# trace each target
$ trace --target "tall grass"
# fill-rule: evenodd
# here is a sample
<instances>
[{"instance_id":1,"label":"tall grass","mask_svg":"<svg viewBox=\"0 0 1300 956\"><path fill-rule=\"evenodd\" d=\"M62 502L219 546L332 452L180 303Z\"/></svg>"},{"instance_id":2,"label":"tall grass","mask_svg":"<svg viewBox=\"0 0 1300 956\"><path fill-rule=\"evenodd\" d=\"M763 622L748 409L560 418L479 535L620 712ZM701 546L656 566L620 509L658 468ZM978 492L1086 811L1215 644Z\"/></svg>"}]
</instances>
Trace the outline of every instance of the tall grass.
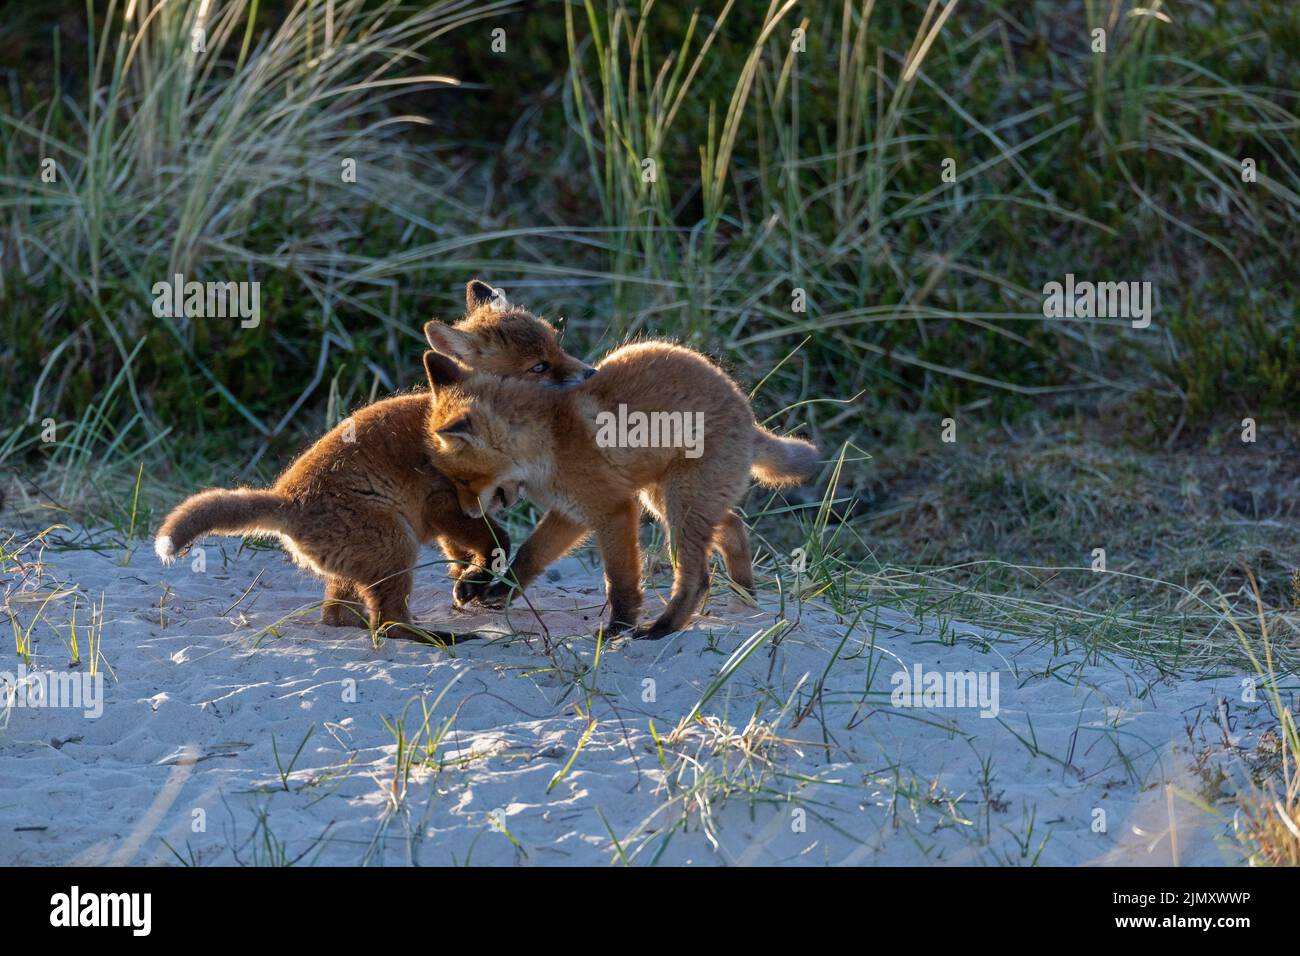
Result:
<instances>
[{"instance_id":1,"label":"tall grass","mask_svg":"<svg viewBox=\"0 0 1300 956\"><path fill-rule=\"evenodd\" d=\"M55 95L20 86L0 114L1 266L0 369L20 385L0 398L13 429L0 436L0 462L40 456L64 471L150 452L225 458L235 429L245 468L294 428L313 431L351 405L409 382L417 319L474 271L534 290L527 304L576 312L572 342L592 353L639 332L679 335L765 380L756 399L764 416L797 405L781 422L849 436L896 404L944 411L988 401L1006 415L1046 401L1139 393L1177 415L1212 416L1225 402L1285 409L1300 386L1294 291L1276 280L1296 246L1300 119L1272 64L1254 68L1247 55L1288 37L1281 24L1193 4L1089 4L1080 9L936 0L891 6L866 0L697 6L675 0L559 0L520 20L510 4L443 0L414 9L350 0L298 0L272 14L254 0L109 3L84 52L86 79ZM1161 311L1148 336L1114 323L1043 319L1041 285L1069 270L1104 279L1153 278ZM261 281L264 324L154 319L149 287L179 272L189 277ZM476 85L454 89L462 69L515 93L506 115L479 115ZM508 26L510 54L487 53L488 21ZM60 421L60 441L47 446L35 427L49 416ZM1108 30L1107 53L1090 52L1090 28ZM41 159L56 160L58 180L41 181ZM1256 182L1241 182L1244 157L1256 161ZM342 160L356 160L357 182L342 181ZM56 69L78 58L55 44Z\"/></svg>"},{"instance_id":2,"label":"tall grass","mask_svg":"<svg viewBox=\"0 0 1300 956\"><path fill-rule=\"evenodd\" d=\"M1255 673L1263 686L1278 722L1277 728L1259 748L1259 756L1265 757L1271 749L1272 766L1263 766L1263 784L1253 784L1236 792L1237 812L1234 817L1234 828L1251 865L1300 866L1300 737L1293 708L1287 704L1279 686L1280 670L1265 608L1254 575L1249 575L1257 615L1256 621L1259 632L1257 645L1236 620L1231 623L1250 660Z\"/></svg>"},{"instance_id":3,"label":"tall grass","mask_svg":"<svg viewBox=\"0 0 1300 956\"><path fill-rule=\"evenodd\" d=\"M1039 11L1037 27L1057 34L1047 61L1057 79L1021 78L993 5L927 2L902 15L867 0L807 6L771 1L749 27L748 47L715 61L740 12L729 2L711 19L692 14L676 32L661 26L680 14L676 4L586 0L565 7L570 69L563 103L609 234L601 273L610 282L618 332L667 331L722 352L739 365L769 366L810 340L768 387L791 402L808 397L810 380L844 398L861 393L950 411L980 395L1023 404L1040 396L1149 391L1202 416L1228 391L1270 407L1298 389L1295 341L1273 312L1296 307L1290 292L1258 287L1297 239L1295 103L1271 90L1239 85L1180 55L1163 5L1108 5L1075 22ZM1040 287L1067 272L1153 280L1160 295L1162 332L1142 337L1118 322L1045 320ZM1258 335L1235 337L1233 368L1218 364L1220 320L1178 295L1191 282L1222 297L1210 311L1236 311ZM803 407L800 416L842 425L860 420L851 409ZM1090 52L1088 27L1098 22L1111 32L1106 54ZM1243 184L1239 156L1259 153L1257 182ZM1265 342L1283 347L1254 374L1246 367ZM1191 242L1204 262L1193 280L1179 262ZM1229 120L1210 130L1190 122L1209 106ZM1252 296L1227 296L1224 281L1256 285Z\"/></svg>"},{"instance_id":4,"label":"tall grass","mask_svg":"<svg viewBox=\"0 0 1300 956\"><path fill-rule=\"evenodd\" d=\"M398 342L405 330L391 306L401 280L431 264L417 259L375 274L406 234L477 222L477 212L456 199L454 166L401 140L399 129L429 120L392 109L393 98L457 84L453 77L419 72L421 46L474 20L510 8L511 1L438 0L413 11L356 0L298 0L273 30L256 33L257 0L132 3L110 4L86 54L91 71L82 103L59 95L20 114L2 113L5 267L0 273L0 296L13 305L0 321L17 354L10 368L40 370L7 397L6 417L20 408L28 427L54 412L86 408L80 421L65 420L50 463L65 466L127 452L122 436L134 430L136 448L180 423L196 431L235 423L266 439L280 432L356 344L338 313L362 314L380 333L389 368L373 364L367 373L392 389L391 370L410 359ZM151 312L153 284L180 273L188 279L261 282L265 326L248 331L234 321L156 318ZM300 401L270 410L257 401L267 379L284 371L300 378ZM8 435L2 450L8 457L41 444L29 429ZM39 176L44 159L54 160L54 181ZM355 183L345 176L345 163L355 163Z\"/></svg>"}]
</instances>

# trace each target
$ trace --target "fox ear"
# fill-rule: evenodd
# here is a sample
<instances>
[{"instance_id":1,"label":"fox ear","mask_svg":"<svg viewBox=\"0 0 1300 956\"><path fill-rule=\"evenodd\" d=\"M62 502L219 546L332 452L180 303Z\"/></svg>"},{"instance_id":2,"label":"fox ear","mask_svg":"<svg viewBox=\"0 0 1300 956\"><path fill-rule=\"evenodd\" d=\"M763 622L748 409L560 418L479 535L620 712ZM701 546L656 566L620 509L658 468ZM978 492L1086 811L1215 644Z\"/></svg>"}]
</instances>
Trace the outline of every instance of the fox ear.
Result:
<instances>
[{"instance_id":1,"label":"fox ear","mask_svg":"<svg viewBox=\"0 0 1300 956\"><path fill-rule=\"evenodd\" d=\"M497 292L488 284L478 279L474 279L467 283L466 292L467 311L471 312L483 306L490 304L496 296Z\"/></svg>"},{"instance_id":2,"label":"fox ear","mask_svg":"<svg viewBox=\"0 0 1300 956\"><path fill-rule=\"evenodd\" d=\"M431 390L435 391L459 382L463 377L463 372L454 360L439 352L431 350L424 353L423 362Z\"/></svg>"},{"instance_id":3,"label":"fox ear","mask_svg":"<svg viewBox=\"0 0 1300 956\"><path fill-rule=\"evenodd\" d=\"M459 439L470 445L480 445L479 440L473 429L469 414L465 414L451 423L439 429L437 433L443 440L454 439Z\"/></svg>"},{"instance_id":4,"label":"fox ear","mask_svg":"<svg viewBox=\"0 0 1300 956\"><path fill-rule=\"evenodd\" d=\"M495 288L479 279L474 279L467 284L466 297L467 311L472 312L481 307L489 306L498 311L506 311L510 306L503 290Z\"/></svg>"},{"instance_id":5,"label":"fox ear","mask_svg":"<svg viewBox=\"0 0 1300 956\"><path fill-rule=\"evenodd\" d=\"M467 414L449 424L439 429L438 434L451 437L454 436L458 437L470 434L473 432L470 416Z\"/></svg>"},{"instance_id":6,"label":"fox ear","mask_svg":"<svg viewBox=\"0 0 1300 956\"><path fill-rule=\"evenodd\" d=\"M424 332L429 346L437 351L469 363L474 358L471 336L446 324L435 320L425 323Z\"/></svg>"}]
</instances>

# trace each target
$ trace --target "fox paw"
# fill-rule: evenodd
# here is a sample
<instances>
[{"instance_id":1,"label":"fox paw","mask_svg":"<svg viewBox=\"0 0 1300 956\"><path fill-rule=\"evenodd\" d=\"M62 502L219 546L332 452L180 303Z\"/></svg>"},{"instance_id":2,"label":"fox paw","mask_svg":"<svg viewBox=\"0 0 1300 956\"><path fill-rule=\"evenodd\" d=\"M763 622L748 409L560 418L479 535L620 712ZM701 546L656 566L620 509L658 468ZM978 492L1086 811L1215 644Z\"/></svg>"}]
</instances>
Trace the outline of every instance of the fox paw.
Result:
<instances>
[{"instance_id":1,"label":"fox paw","mask_svg":"<svg viewBox=\"0 0 1300 956\"><path fill-rule=\"evenodd\" d=\"M675 633L673 629L661 626L657 622L638 625L630 630L629 637L633 640L658 640Z\"/></svg>"},{"instance_id":2,"label":"fox paw","mask_svg":"<svg viewBox=\"0 0 1300 956\"><path fill-rule=\"evenodd\" d=\"M615 637L631 634L634 636L637 629L633 624L623 620L612 620L602 628L602 633L606 639L611 639Z\"/></svg>"},{"instance_id":3,"label":"fox paw","mask_svg":"<svg viewBox=\"0 0 1300 956\"><path fill-rule=\"evenodd\" d=\"M493 579L490 575L466 569L454 582L452 592L454 605L459 608L470 602L480 598L488 587L493 584Z\"/></svg>"},{"instance_id":4,"label":"fox paw","mask_svg":"<svg viewBox=\"0 0 1300 956\"><path fill-rule=\"evenodd\" d=\"M368 623L364 612L359 609L343 608L331 608L322 613L321 620L322 625L333 627L366 627Z\"/></svg>"},{"instance_id":5,"label":"fox paw","mask_svg":"<svg viewBox=\"0 0 1300 956\"><path fill-rule=\"evenodd\" d=\"M515 589L503 580L498 579L491 581L484 587L476 593L476 598L479 604L489 609L504 609L509 603L514 593Z\"/></svg>"}]
</instances>

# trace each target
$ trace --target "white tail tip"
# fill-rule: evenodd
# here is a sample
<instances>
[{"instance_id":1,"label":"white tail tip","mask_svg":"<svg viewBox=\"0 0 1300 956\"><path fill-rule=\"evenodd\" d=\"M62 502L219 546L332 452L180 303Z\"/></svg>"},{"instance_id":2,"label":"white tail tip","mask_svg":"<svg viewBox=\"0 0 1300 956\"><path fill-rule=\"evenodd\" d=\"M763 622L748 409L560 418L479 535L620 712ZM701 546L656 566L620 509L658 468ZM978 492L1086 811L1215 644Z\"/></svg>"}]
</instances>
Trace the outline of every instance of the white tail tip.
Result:
<instances>
[{"instance_id":1,"label":"white tail tip","mask_svg":"<svg viewBox=\"0 0 1300 956\"><path fill-rule=\"evenodd\" d=\"M171 536L161 535L156 538L155 545L155 550L158 557L162 563L169 564L176 560L176 555Z\"/></svg>"}]
</instances>

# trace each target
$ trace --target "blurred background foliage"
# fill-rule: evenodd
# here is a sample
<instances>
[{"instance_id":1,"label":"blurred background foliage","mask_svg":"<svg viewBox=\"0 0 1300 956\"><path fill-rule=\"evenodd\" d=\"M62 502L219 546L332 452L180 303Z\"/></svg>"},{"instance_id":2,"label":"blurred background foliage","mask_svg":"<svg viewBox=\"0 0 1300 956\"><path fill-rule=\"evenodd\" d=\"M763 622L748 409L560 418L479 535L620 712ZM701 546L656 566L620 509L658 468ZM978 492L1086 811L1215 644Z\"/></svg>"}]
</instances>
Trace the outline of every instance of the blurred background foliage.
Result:
<instances>
[{"instance_id":1,"label":"blurred background foliage","mask_svg":"<svg viewBox=\"0 0 1300 956\"><path fill-rule=\"evenodd\" d=\"M464 280L481 275L548 317L564 316L570 349L595 357L632 335L672 336L713 354L757 393L758 417L836 445L891 443L916 413L1012 421L1027 413L1070 416L1116 406L1160 434L1258 417L1293 416L1300 377L1294 268L1300 207L1299 7L1289 2L892 2L813 0L798 3L577 0L382 2L186 0L67 4L9 3L0 19L0 464L75 470L158 455L166 465L217 461L244 471L278 461L359 403L417 382L422 320L458 317ZM1122 321L1044 319L1042 286L1069 273L1096 281L1151 280L1158 306L1149 330ZM179 271L188 279L260 281L262 323L153 317L151 285ZM66 439L52 446L38 440L48 418ZM357 183L341 181L342 159L357 160ZM57 182L41 181L43 158L57 161ZM1092 52L1094 29L1106 30L1106 53ZM1254 159L1257 182L1242 182L1243 159ZM941 179L944 159L955 160L956 183Z\"/></svg>"}]
</instances>

